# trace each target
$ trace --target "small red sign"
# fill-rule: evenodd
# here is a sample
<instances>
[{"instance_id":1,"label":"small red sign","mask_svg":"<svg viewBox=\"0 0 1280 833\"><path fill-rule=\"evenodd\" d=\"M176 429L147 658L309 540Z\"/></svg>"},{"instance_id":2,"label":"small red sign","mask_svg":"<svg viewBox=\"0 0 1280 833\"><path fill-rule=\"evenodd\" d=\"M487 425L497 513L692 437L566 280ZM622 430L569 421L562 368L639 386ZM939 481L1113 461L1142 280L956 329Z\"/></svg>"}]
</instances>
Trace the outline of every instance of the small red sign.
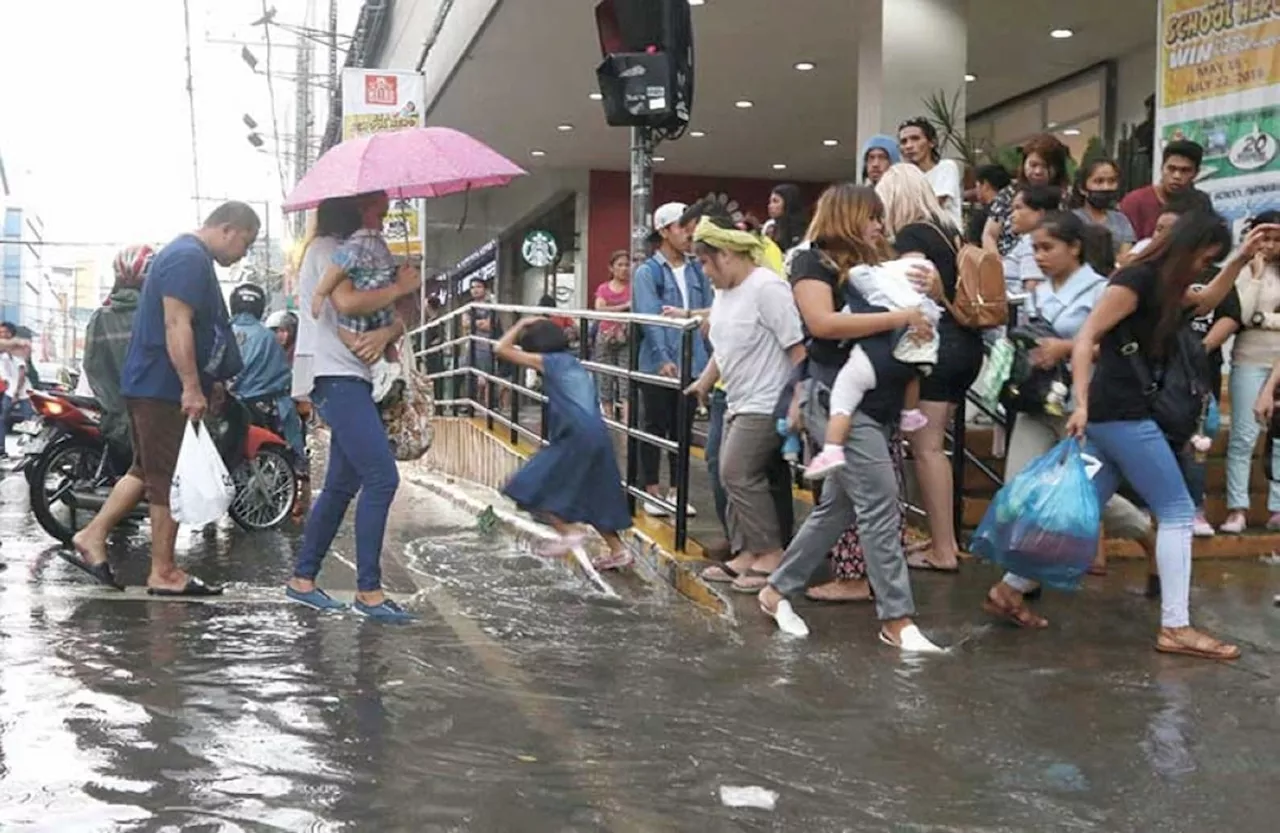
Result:
<instances>
[{"instance_id":1,"label":"small red sign","mask_svg":"<svg viewBox=\"0 0 1280 833\"><path fill-rule=\"evenodd\" d=\"M396 107L398 103L397 77L392 75L371 75L366 77L365 84L365 94L366 104L371 105Z\"/></svg>"}]
</instances>

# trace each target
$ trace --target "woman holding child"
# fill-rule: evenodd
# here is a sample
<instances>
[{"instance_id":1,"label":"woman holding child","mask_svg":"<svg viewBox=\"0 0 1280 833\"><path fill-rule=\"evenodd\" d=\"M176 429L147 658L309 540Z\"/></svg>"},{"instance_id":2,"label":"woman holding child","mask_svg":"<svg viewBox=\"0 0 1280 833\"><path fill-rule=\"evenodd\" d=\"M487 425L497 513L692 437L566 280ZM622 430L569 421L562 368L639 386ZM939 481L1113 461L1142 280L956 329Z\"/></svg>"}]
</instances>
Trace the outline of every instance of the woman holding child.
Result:
<instances>
[{"instance_id":1,"label":"woman holding child","mask_svg":"<svg viewBox=\"0 0 1280 833\"><path fill-rule=\"evenodd\" d=\"M938 651L913 622L915 610L901 536L902 510L899 500L899 483L890 448L891 437L900 420L907 387L917 370L891 357L899 332L910 327L919 338L931 335L927 319L918 307L889 311L868 305L847 280L850 270L859 265L878 265L890 257L883 235L884 208L873 188L843 183L828 189L819 200L805 243L791 258L789 272L796 304L809 336L809 392L802 409L810 436L825 437L832 384L850 356L855 341L868 356L876 372L876 385L860 399L844 448L848 464L834 469L824 484L821 498L788 548L780 566L773 571L759 597L760 608L787 633L804 636L809 631L786 598L803 589L856 514L884 643L909 651ZM932 292L937 285L936 271L924 266L913 273Z\"/></svg>"},{"instance_id":2,"label":"woman holding child","mask_svg":"<svg viewBox=\"0 0 1280 833\"><path fill-rule=\"evenodd\" d=\"M316 586L316 578L351 501L359 495L355 528L358 589L353 610L382 621L404 621L412 617L384 595L381 586L380 560L388 513L399 483L398 469L373 395L371 368L404 333L404 325L393 309L399 300L416 295L422 279L418 269L397 265L380 234L388 203L384 193L326 200L317 209L314 233L305 247L299 274L299 329L292 395L309 397L332 432L325 484L306 521L301 548L285 594L292 600L321 610L345 607ZM321 288L332 290L313 314L313 301Z\"/></svg>"}]
</instances>

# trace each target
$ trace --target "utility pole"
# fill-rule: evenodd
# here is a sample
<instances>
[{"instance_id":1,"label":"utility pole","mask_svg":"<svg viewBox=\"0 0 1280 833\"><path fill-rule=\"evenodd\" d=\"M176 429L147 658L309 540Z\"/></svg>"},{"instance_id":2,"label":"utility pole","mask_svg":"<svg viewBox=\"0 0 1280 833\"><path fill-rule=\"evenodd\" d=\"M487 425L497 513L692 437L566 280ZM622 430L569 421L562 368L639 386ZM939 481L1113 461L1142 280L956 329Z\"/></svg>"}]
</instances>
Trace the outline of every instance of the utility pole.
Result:
<instances>
[{"instance_id":1,"label":"utility pole","mask_svg":"<svg viewBox=\"0 0 1280 833\"><path fill-rule=\"evenodd\" d=\"M313 93L311 77L314 49L309 38L300 30L297 36L295 96L295 114L293 176L295 185L308 170L310 163L310 131L312 120L312 99ZM294 238L301 238L304 232L304 215L299 211L292 219ZM308 0L304 26L309 27L313 24L316 10L316 0Z\"/></svg>"},{"instance_id":2,"label":"utility pole","mask_svg":"<svg viewBox=\"0 0 1280 833\"><path fill-rule=\"evenodd\" d=\"M648 239L652 229L653 195L653 154L656 145L652 128L634 125L631 129L630 162L630 174L631 196L630 206L631 220L631 262L634 267L650 257Z\"/></svg>"}]
</instances>

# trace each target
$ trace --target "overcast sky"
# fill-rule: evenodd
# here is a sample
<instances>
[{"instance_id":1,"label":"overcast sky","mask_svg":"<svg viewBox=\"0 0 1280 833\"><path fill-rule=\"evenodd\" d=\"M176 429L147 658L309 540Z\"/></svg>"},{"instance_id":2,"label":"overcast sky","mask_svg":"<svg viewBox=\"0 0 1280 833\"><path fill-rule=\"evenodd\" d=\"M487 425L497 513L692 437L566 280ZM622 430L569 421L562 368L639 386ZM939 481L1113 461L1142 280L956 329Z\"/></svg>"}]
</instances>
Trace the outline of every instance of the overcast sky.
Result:
<instances>
[{"instance_id":1,"label":"overcast sky","mask_svg":"<svg viewBox=\"0 0 1280 833\"><path fill-rule=\"evenodd\" d=\"M48 240L122 243L165 240L196 225L182 0L39 0L0 0L0 148L15 200L42 215ZM247 142L243 114L251 114L272 149L268 83L240 59L240 46L210 40L262 41L262 29L247 26L262 14L261 0L190 0L197 138L201 196L273 201L272 230L279 230L281 189L274 156L258 152ZM292 73L296 54L293 36L273 29L273 71ZM275 90L280 132L292 134L293 85L278 79ZM309 0L267 0L279 9L278 20L301 23ZM340 0L340 33L351 34L360 0ZM327 0L315 0L321 27L327 17ZM265 67L266 49L254 46L260 72ZM326 68L324 51L316 51L317 70ZM323 133L324 112L317 114L315 134Z\"/></svg>"}]
</instances>

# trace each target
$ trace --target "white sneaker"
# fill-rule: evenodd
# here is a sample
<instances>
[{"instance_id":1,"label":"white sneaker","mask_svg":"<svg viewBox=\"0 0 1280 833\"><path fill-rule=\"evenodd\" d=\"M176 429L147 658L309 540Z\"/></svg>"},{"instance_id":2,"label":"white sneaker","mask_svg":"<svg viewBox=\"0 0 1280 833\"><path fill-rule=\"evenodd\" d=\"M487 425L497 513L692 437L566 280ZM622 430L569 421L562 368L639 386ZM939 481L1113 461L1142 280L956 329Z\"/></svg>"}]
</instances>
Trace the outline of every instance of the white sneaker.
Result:
<instances>
[{"instance_id":1,"label":"white sneaker","mask_svg":"<svg viewBox=\"0 0 1280 833\"><path fill-rule=\"evenodd\" d=\"M946 654L949 650L932 643L914 623L903 628L896 643L882 629L879 634L880 640L889 646L897 648L905 653L936 654Z\"/></svg>"},{"instance_id":2,"label":"white sneaker","mask_svg":"<svg viewBox=\"0 0 1280 833\"><path fill-rule=\"evenodd\" d=\"M697 516L697 509L690 503L686 503L686 517L692 518ZM677 491L674 489L670 489L667 494L667 500L673 504L678 505L677 496Z\"/></svg>"},{"instance_id":3,"label":"white sneaker","mask_svg":"<svg viewBox=\"0 0 1280 833\"><path fill-rule=\"evenodd\" d=\"M1215 536L1215 530L1207 520L1203 512L1198 512L1195 517L1193 524L1193 537L1208 538Z\"/></svg>"},{"instance_id":4,"label":"white sneaker","mask_svg":"<svg viewBox=\"0 0 1280 833\"><path fill-rule=\"evenodd\" d=\"M1219 531L1225 534L1239 535L1243 533L1247 526L1247 519L1243 512L1231 512L1227 520L1219 527Z\"/></svg>"},{"instance_id":5,"label":"white sneaker","mask_svg":"<svg viewBox=\"0 0 1280 833\"><path fill-rule=\"evenodd\" d=\"M810 633L806 623L794 610L788 600L782 599L777 602L775 610L771 611L761 602L759 606L761 610L765 615L774 620L781 632L787 635L797 637L807 637Z\"/></svg>"},{"instance_id":6,"label":"white sneaker","mask_svg":"<svg viewBox=\"0 0 1280 833\"><path fill-rule=\"evenodd\" d=\"M643 506L643 511L651 517L660 518L669 516L669 511L652 500L645 500Z\"/></svg>"}]
</instances>

